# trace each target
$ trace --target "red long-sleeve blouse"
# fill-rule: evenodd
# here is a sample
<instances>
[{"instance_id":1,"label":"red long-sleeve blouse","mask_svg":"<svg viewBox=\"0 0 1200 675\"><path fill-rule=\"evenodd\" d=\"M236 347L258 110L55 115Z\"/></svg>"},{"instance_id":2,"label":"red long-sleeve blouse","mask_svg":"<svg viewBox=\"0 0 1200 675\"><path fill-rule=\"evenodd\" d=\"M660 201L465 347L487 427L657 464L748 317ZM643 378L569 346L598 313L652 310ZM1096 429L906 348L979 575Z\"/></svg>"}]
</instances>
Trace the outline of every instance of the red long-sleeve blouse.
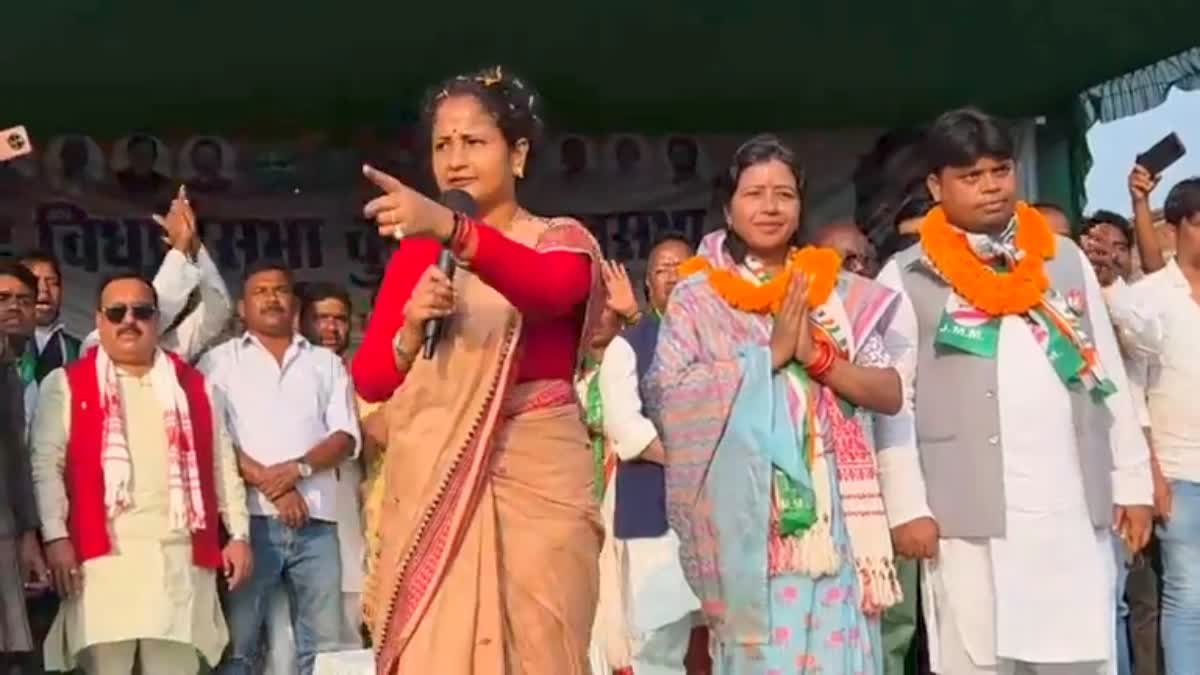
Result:
<instances>
[{"instance_id":1,"label":"red long-sleeve blouse","mask_svg":"<svg viewBox=\"0 0 1200 675\"><path fill-rule=\"evenodd\" d=\"M542 252L516 242L490 226L476 224L475 252L471 259L472 271L519 310L525 319L517 371L518 382L548 379L563 379L569 382L573 377L586 303L591 284L590 262L586 256L563 250ZM432 239L406 239L390 258L363 340L351 363L351 374L358 394L368 402L384 401L403 383L405 375L396 368L392 345L393 339L404 323L403 309L425 269L436 263L440 245Z\"/></svg>"}]
</instances>

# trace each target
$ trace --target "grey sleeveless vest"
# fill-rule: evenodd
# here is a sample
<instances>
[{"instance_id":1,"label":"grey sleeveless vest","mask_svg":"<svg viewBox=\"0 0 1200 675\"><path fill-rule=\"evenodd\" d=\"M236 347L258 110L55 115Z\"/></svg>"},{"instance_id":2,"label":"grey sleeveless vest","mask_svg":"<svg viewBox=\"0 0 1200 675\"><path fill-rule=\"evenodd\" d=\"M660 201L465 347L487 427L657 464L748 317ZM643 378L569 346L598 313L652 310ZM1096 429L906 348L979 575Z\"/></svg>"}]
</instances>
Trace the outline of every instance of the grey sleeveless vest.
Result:
<instances>
[{"instance_id":1,"label":"grey sleeveless vest","mask_svg":"<svg viewBox=\"0 0 1200 675\"><path fill-rule=\"evenodd\" d=\"M1014 367L998 359L987 359L952 350L936 349L933 341L951 289L922 264L922 249L919 243L896 255L903 286L915 309L919 329L918 360L915 393L915 416L918 448L928 503L942 534L946 538L987 538L1004 536L1006 523L1003 478L1003 453L997 392L997 368ZM1092 523L1098 528L1111 525L1113 506L1111 472L1113 468L1110 435L1113 419L1106 404L1094 402L1086 390L1080 386L1066 389L1069 393L1086 500ZM1056 257L1046 262L1052 286L1065 294L1070 289L1084 290L1085 279L1079 250L1072 241L1058 236ZM1085 309L1081 327L1094 336L1090 307Z\"/></svg>"}]
</instances>

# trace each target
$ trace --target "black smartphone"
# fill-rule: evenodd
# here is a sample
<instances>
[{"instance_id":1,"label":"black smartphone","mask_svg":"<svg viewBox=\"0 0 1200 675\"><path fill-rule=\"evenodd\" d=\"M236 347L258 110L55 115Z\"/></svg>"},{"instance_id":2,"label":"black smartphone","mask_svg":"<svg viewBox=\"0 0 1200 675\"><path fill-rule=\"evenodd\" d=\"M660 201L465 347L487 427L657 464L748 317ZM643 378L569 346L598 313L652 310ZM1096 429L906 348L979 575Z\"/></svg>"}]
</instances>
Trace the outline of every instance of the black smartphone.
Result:
<instances>
[{"instance_id":1,"label":"black smartphone","mask_svg":"<svg viewBox=\"0 0 1200 675\"><path fill-rule=\"evenodd\" d=\"M1176 133L1172 132L1137 157L1136 161L1152 175L1158 175L1183 157L1186 153L1186 149Z\"/></svg>"}]
</instances>

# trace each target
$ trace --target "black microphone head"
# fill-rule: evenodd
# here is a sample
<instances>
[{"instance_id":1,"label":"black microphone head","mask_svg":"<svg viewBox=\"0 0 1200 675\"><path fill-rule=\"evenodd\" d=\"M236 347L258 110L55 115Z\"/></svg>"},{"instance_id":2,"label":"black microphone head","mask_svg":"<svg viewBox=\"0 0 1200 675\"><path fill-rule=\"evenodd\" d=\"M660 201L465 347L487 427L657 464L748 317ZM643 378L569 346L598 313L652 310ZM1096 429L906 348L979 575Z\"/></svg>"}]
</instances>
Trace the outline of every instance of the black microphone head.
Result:
<instances>
[{"instance_id":1,"label":"black microphone head","mask_svg":"<svg viewBox=\"0 0 1200 675\"><path fill-rule=\"evenodd\" d=\"M474 198L466 191L459 189L451 189L442 193L440 200L443 205L452 210L473 218L478 215L478 205Z\"/></svg>"}]
</instances>

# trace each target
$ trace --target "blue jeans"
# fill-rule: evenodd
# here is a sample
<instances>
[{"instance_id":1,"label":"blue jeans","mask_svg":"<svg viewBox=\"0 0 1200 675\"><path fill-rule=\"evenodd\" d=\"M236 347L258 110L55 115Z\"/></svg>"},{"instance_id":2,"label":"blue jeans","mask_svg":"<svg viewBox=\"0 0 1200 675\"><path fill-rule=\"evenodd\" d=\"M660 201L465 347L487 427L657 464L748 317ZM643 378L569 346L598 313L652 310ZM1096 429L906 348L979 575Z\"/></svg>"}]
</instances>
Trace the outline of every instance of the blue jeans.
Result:
<instances>
[{"instance_id":1,"label":"blue jeans","mask_svg":"<svg viewBox=\"0 0 1200 675\"><path fill-rule=\"evenodd\" d=\"M1200 672L1200 483L1181 481L1171 481L1173 495L1172 512L1167 523L1159 525L1157 531L1162 561L1161 632L1164 654L1164 664L1167 675L1194 675Z\"/></svg>"},{"instance_id":2,"label":"blue jeans","mask_svg":"<svg viewBox=\"0 0 1200 675\"><path fill-rule=\"evenodd\" d=\"M341 566L336 524L328 521L311 520L300 529L291 529L275 518L255 516L251 518L251 542L254 558L253 574L247 582L227 598L226 613L230 635L230 647L217 673L221 675L254 675L262 641L262 630L272 592L282 584L289 596L296 647L297 668L299 675L312 675L317 653L336 650L340 647L342 617Z\"/></svg>"},{"instance_id":3,"label":"blue jeans","mask_svg":"<svg viewBox=\"0 0 1200 675\"><path fill-rule=\"evenodd\" d=\"M1132 675L1132 665L1129 641L1129 606L1126 599L1126 583L1129 572L1127 564L1127 552L1123 540L1115 534L1112 537L1117 575L1116 580L1116 658L1118 675Z\"/></svg>"}]
</instances>

